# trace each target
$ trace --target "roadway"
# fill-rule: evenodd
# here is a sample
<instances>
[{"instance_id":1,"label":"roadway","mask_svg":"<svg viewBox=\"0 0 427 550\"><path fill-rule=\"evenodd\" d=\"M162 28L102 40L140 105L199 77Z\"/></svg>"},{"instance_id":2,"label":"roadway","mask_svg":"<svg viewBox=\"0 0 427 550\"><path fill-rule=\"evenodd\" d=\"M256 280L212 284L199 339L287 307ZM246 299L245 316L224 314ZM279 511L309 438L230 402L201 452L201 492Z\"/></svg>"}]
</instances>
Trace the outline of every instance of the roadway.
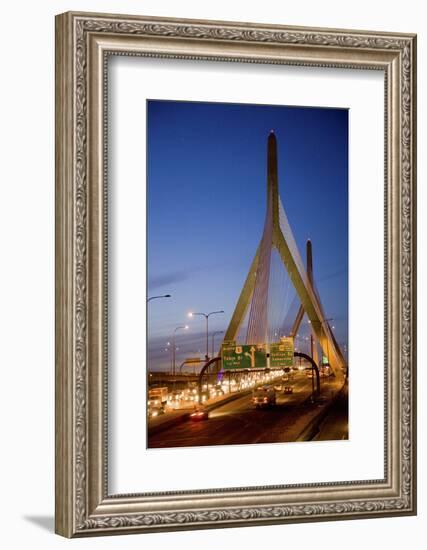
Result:
<instances>
[{"instance_id":1,"label":"roadway","mask_svg":"<svg viewBox=\"0 0 427 550\"><path fill-rule=\"evenodd\" d=\"M293 394L277 393L277 403L275 407L260 409L255 409L252 403L252 394L245 394L210 411L208 420L198 421L187 420L179 424L148 436L148 448L203 446L216 445L283 442L295 441L311 417L317 405L313 405L309 399L312 391L312 380L306 377L304 373L297 373L292 383L293 389ZM326 396L331 394L331 389L334 382L328 379L322 379L321 385Z\"/></svg>"},{"instance_id":2,"label":"roadway","mask_svg":"<svg viewBox=\"0 0 427 550\"><path fill-rule=\"evenodd\" d=\"M322 422L319 426L319 430L312 440L320 441L335 440L348 440L348 387L346 383L344 388L340 393L337 399Z\"/></svg>"}]
</instances>

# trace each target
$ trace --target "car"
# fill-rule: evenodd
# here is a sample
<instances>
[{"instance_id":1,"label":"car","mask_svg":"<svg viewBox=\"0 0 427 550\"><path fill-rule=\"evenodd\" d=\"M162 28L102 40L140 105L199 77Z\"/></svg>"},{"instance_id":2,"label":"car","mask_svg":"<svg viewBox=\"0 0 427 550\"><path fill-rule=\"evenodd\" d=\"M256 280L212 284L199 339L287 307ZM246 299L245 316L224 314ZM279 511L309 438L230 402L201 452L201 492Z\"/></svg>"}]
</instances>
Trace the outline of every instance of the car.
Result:
<instances>
[{"instance_id":1,"label":"car","mask_svg":"<svg viewBox=\"0 0 427 550\"><path fill-rule=\"evenodd\" d=\"M208 411L203 407L197 406L194 410L190 415L190 420L195 421L200 421L207 420L208 418Z\"/></svg>"},{"instance_id":2,"label":"car","mask_svg":"<svg viewBox=\"0 0 427 550\"><path fill-rule=\"evenodd\" d=\"M331 374L331 369L329 365L323 365L325 366L321 366L319 370L319 373L321 377L329 377Z\"/></svg>"},{"instance_id":3,"label":"car","mask_svg":"<svg viewBox=\"0 0 427 550\"><path fill-rule=\"evenodd\" d=\"M148 416L151 418L157 417L165 412L163 407L150 407L148 412Z\"/></svg>"},{"instance_id":4,"label":"car","mask_svg":"<svg viewBox=\"0 0 427 550\"><path fill-rule=\"evenodd\" d=\"M174 391L172 391L170 395L170 400L173 401L178 401L184 398L184 394L182 391L176 390Z\"/></svg>"},{"instance_id":5,"label":"car","mask_svg":"<svg viewBox=\"0 0 427 550\"><path fill-rule=\"evenodd\" d=\"M254 390L253 394L252 401L256 408L272 406L276 405L276 393L274 387L270 386L263 386Z\"/></svg>"}]
</instances>

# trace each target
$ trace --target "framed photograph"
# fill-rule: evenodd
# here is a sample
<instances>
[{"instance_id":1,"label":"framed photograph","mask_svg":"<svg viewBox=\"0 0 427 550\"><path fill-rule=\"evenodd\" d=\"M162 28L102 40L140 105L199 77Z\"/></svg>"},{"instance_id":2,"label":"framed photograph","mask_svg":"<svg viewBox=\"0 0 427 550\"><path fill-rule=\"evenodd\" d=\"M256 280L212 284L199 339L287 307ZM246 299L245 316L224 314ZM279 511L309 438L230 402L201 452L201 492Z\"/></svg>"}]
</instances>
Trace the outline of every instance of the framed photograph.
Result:
<instances>
[{"instance_id":1,"label":"framed photograph","mask_svg":"<svg viewBox=\"0 0 427 550\"><path fill-rule=\"evenodd\" d=\"M416 514L416 215L416 36L409 34L325 29L69 12L56 17L56 533L69 537L407 515Z\"/></svg>"}]
</instances>

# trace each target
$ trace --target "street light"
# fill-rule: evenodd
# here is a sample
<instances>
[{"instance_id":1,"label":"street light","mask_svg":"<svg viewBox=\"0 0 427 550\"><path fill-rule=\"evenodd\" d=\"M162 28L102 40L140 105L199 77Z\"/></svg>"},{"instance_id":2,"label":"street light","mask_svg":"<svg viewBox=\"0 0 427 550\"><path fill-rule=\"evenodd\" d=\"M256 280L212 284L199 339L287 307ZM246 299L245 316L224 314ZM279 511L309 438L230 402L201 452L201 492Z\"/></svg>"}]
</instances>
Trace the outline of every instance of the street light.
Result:
<instances>
[{"instance_id":1,"label":"street light","mask_svg":"<svg viewBox=\"0 0 427 550\"><path fill-rule=\"evenodd\" d=\"M147 303L155 299L164 298L169 298L172 296L169 294L164 295L154 296L147 298Z\"/></svg>"},{"instance_id":2,"label":"street light","mask_svg":"<svg viewBox=\"0 0 427 550\"><path fill-rule=\"evenodd\" d=\"M223 334L225 332L223 331L215 331L214 333L213 331L212 338L212 357L214 357L214 341L215 335L219 334Z\"/></svg>"},{"instance_id":3,"label":"street light","mask_svg":"<svg viewBox=\"0 0 427 550\"><path fill-rule=\"evenodd\" d=\"M172 339L173 343L172 347L173 355L173 376L175 376L175 370L176 362L175 358L176 346L175 341L176 333L179 329L183 329L187 330L189 328L188 325L180 325L175 328L173 332L173 337Z\"/></svg>"},{"instance_id":4,"label":"street light","mask_svg":"<svg viewBox=\"0 0 427 550\"><path fill-rule=\"evenodd\" d=\"M171 343L168 341L166 344L165 352L166 350L169 354L169 358L170 366L171 372L173 367L172 362L172 352Z\"/></svg>"},{"instance_id":5,"label":"street light","mask_svg":"<svg viewBox=\"0 0 427 550\"><path fill-rule=\"evenodd\" d=\"M209 339L208 324L209 316L216 314L220 314L225 312L222 310L219 311L214 311L207 314L202 312L191 312L188 314L190 318L191 317L196 316L194 315L204 316L206 320L206 361L210 360L209 359L209 346L208 337Z\"/></svg>"}]
</instances>

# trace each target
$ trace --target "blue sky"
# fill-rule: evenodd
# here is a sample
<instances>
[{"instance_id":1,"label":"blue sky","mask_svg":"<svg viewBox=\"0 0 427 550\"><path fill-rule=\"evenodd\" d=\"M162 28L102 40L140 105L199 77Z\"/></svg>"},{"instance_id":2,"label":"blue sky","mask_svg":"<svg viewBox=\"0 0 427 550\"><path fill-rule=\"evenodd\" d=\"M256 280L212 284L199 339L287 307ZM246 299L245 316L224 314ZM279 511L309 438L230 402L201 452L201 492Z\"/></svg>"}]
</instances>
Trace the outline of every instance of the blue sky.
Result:
<instances>
[{"instance_id":1,"label":"blue sky","mask_svg":"<svg viewBox=\"0 0 427 550\"><path fill-rule=\"evenodd\" d=\"M147 185L148 223L148 296L171 293L173 298L151 301L148 311L148 336L150 369L168 368L167 344L176 325L189 324L190 330L177 332L177 362L188 356L205 354L205 336L203 318L187 318L187 312L224 310L226 314L211 317L210 330L226 330L262 233L266 203L267 138L271 129L275 130L278 146L279 192L302 257L305 258L305 243L308 238L312 239L315 279L327 317L333 318L338 342L347 345L348 321L348 111L343 109L161 101L147 101L148 180Z\"/></svg>"}]
</instances>

